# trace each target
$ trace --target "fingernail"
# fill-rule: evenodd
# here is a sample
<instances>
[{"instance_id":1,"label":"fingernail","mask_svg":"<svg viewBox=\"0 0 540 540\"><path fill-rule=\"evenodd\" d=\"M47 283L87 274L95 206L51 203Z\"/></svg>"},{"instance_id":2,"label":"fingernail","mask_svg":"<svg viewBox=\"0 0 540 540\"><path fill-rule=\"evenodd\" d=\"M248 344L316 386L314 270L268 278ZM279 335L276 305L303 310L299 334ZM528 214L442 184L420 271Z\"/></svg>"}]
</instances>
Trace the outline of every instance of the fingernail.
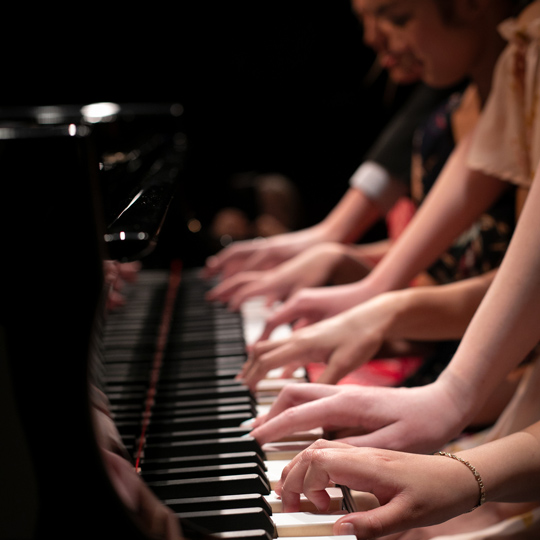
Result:
<instances>
[{"instance_id":1,"label":"fingernail","mask_svg":"<svg viewBox=\"0 0 540 540\"><path fill-rule=\"evenodd\" d=\"M351 523L347 522L340 524L338 534L341 535L355 535L355 532L354 527Z\"/></svg>"}]
</instances>

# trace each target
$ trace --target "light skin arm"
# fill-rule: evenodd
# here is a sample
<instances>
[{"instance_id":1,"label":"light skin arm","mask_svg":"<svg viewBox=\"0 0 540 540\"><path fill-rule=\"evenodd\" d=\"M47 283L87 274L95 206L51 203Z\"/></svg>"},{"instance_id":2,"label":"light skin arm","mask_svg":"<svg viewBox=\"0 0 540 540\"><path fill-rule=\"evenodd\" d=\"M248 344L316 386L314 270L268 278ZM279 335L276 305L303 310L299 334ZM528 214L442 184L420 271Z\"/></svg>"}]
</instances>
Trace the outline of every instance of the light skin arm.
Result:
<instances>
[{"instance_id":1,"label":"light skin arm","mask_svg":"<svg viewBox=\"0 0 540 540\"><path fill-rule=\"evenodd\" d=\"M236 311L248 299L255 296L266 296L268 306L276 302L285 300L296 291L304 287L322 286L332 283L344 283L358 280L366 276L373 267L372 257L364 255L363 246L347 245L335 242L322 242L311 247L273 268L266 270L243 271L223 280L206 294L206 300L226 302L231 310ZM378 243L376 251L380 251L383 247Z\"/></svg>"},{"instance_id":2,"label":"light skin arm","mask_svg":"<svg viewBox=\"0 0 540 540\"><path fill-rule=\"evenodd\" d=\"M295 294L270 317L262 339L266 339L274 328L282 324L297 321L297 327L307 325L340 312L381 293L406 287L415 276L425 270L451 243L457 236L473 223L478 216L496 201L508 187L506 183L478 172L470 171L466 166L466 157L470 141L466 137L457 147L447 162L436 183L404 232L393 244L389 251L366 278L357 283L334 287L330 290L323 288L304 289Z\"/></svg>"},{"instance_id":3,"label":"light skin arm","mask_svg":"<svg viewBox=\"0 0 540 540\"><path fill-rule=\"evenodd\" d=\"M357 239L382 217L382 212L375 202L368 198L361 190L350 187L336 206L323 221L311 227L298 231L277 235L271 238L236 242L208 259L203 274L207 277L221 274L225 277L229 277L240 271L258 270L272 268L278 264L294 256L317 243L326 241L348 243Z\"/></svg>"},{"instance_id":4,"label":"light skin arm","mask_svg":"<svg viewBox=\"0 0 540 540\"><path fill-rule=\"evenodd\" d=\"M505 375L519 363L533 348L540 340L540 301L540 252L538 248L538 239L540 235L540 214L538 210L540 203L540 168L536 175L512 240L497 275L490 289L468 327L460 346L447 369L442 374L441 383L460 387L469 398L474 395L469 408L473 408L484 401Z\"/></svg>"},{"instance_id":5,"label":"light skin arm","mask_svg":"<svg viewBox=\"0 0 540 540\"><path fill-rule=\"evenodd\" d=\"M397 341L429 341L455 339L460 339L489 286L496 272L496 270L477 277L442 286L417 287L385 293L347 311L294 332L287 339L259 342L254 345L240 377L251 388L271 369L286 366L284 376L298 368L311 362L322 362L328 365L317 382L334 384L352 370L375 357L385 343Z\"/></svg>"},{"instance_id":6,"label":"light skin arm","mask_svg":"<svg viewBox=\"0 0 540 540\"><path fill-rule=\"evenodd\" d=\"M287 465L275 490L282 498L285 512L295 511L298 507L300 493L304 493L322 512L328 508L328 498L324 490L329 481L346 485L355 490L374 493L382 506L368 511L348 514L339 519L334 526L334 534L354 534L360 539L374 538L414 528L436 524L469 511L478 503L480 491L478 483L470 469L462 463L448 457L414 454L369 448L358 448L331 441L318 441ZM492 442L455 454L473 465L481 476L485 489L486 501L521 502L539 500L540 494L540 422L524 430Z\"/></svg>"},{"instance_id":7,"label":"light skin arm","mask_svg":"<svg viewBox=\"0 0 540 540\"><path fill-rule=\"evenodd\" d=\"M540 181L537 173L512 240L496 276L469 325L451 362L434 383L416 388L361 388L344 396L342 392L319 400L315 397L303 402L290 395L287 401L295 406L286 412L287 400L277 400L276 405L281 408L268 422L255 430L252 435L268 440L275 440L275 434L288 430L292 424L307 430L319 426L328 418L328 424L340 422L361 429L364 433L345 441L360 446L369 446L426 452L441 447L472 421L476 413L510 372L520 363L540 340L540 252L537 248L540 232ZM330 417L340 406L342 415Z\"/></svg>"}]
</instances>

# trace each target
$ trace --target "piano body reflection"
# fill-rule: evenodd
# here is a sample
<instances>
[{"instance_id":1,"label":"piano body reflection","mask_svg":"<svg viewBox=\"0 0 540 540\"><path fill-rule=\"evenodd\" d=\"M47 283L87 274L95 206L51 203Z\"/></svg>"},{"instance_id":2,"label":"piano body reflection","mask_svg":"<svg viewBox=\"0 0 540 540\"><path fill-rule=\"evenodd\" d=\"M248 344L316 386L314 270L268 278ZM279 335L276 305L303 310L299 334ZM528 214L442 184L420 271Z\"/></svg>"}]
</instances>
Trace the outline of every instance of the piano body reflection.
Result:
<instances>
[{"instance_id":1,"label":"piano body reflection","mask_svg":"<svg viewBox=\"0 0 540 540\"><path fill-rule=\"evenodd\" d=\"M126 309L107 315L103 260L137 260L153 249L183 164L185 141L175 115L129 107L103 122L93 123L82 117L78 109L63 111L60 122L33 123L34 113L12 111L0 131L1 218L4 244L0 317L0 417L3 441L0 447L1 538L75 537L129 539L152 537L123 502L108 473L100 446L102 434L94 396L107 395L107 410L121 439L115 450L132 463L153 493L177 515L186 538L208 537L269 539L277 535L268 496L271 492L267 457L242 423L258 411L253 394L233 378L245 359L245 342L240 317L202 301L204 283L174 265L170 271L144 271L127 299ZM153 136L135 141L132 118L138 119ZM154 132L155 117L165 117L165 130Z\"/></svg>"}]
</instances>

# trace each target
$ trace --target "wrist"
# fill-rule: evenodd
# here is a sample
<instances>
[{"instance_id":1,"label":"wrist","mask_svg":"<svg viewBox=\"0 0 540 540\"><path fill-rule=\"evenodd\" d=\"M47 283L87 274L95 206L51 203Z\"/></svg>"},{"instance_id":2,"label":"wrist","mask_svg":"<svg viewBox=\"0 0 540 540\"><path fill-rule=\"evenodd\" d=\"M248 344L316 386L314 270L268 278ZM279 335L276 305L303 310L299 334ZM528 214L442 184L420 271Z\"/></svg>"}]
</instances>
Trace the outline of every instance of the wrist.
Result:
<instances>
[{"instance_id":1,"label":"wrist","mask_svg":"<svg viewBox=\"0 0 540 540\"><path fill-rule=\"evenodd\" d=\"M331 242L337 242L341 241L340 236L332 225L331 221L328 218L312 226L307 229L309 231L313 241L312 243Z\"/></svg>"},{"instance_id":2,"label":"wrist","mask_svg":"<svg viewBox=\"0 0 540 540\"><path fill-rule=\"evenodd\" d=\"M453 403L454 408L453 413L461 429L465 428L474 417L477 412L479 403L477 397L478 393L468 380L462 377L452 369L452 363L447 366L433 384L437 389L437 391L448 397L449 401Z\"/></svg>"},{"instance_id":3,"label":"wrist","mask_svg":"<svg viewBox=\"0 0 540 540\"><path fill-rule=\"evenodd\" d=\"M469 512L477 508L486 502L486 494L484 482L478 470L474 465L464 458L458 455L442 451L438 451L435 455L451 459L467 468L471 472L466 479L463 468L459 469L454 468L456 473L453 477L453 481L457 481L457 473L459 473L463 488L459 490L460 496L464 503L468 505ZM476 488L473 487L472 479L474 479Z\"/></svg>"},{"instance_id":4,"label":"wrist","mask_svg":"<svg viewBox=\"0 0 540 540\"><path fill-rule=\"evenodd\" d=\"M360 309L367 309L370 315L371 320L376 322L377 329L382 339L387 340L399 339L403 337L399 331L400 325L400 321L406 310L404 299L392 292L388 292L377 295L369 300L365 303L360 305Z\"/></svg>"},{"instance_id":5,"label":"wrist","mask_svg":"<svg viewBox=\"0 0 540 540\"><path fill-rule=\"evenodd\" d=\"M394 291L384 292L375 297L373 300L378 306L379 311L384 314L383 322L384 334L385 339L393 340L398 339L408 339L411 337L407 331L408 323L411 311L411 297L409 289L399 291Z\"/></svg>"}]
</instances>

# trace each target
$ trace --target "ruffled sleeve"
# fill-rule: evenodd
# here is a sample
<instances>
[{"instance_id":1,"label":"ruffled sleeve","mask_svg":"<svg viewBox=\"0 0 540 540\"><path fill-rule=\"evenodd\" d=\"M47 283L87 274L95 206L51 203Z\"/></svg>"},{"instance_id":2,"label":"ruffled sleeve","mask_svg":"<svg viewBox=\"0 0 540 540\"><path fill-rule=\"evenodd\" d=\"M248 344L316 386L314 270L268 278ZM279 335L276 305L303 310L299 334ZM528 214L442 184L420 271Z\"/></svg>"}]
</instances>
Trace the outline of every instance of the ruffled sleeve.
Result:
<instances>
[{"instance_id":1,"label":"ruffled sleeve","mask_svg":"<svg viewBox=\"0 0 540 540\"><path fill-rule=\"evenodd\" d=\"M537 0L522 13L519 18L506 20L499 27L500 33L508 42L497 62L494 73L492 89L476 128L469 156L468 165L472 168L522 186L529 187L540 159L540 118L538 101L540 88L540 2Z\"/></svg>"}]
</instances>

